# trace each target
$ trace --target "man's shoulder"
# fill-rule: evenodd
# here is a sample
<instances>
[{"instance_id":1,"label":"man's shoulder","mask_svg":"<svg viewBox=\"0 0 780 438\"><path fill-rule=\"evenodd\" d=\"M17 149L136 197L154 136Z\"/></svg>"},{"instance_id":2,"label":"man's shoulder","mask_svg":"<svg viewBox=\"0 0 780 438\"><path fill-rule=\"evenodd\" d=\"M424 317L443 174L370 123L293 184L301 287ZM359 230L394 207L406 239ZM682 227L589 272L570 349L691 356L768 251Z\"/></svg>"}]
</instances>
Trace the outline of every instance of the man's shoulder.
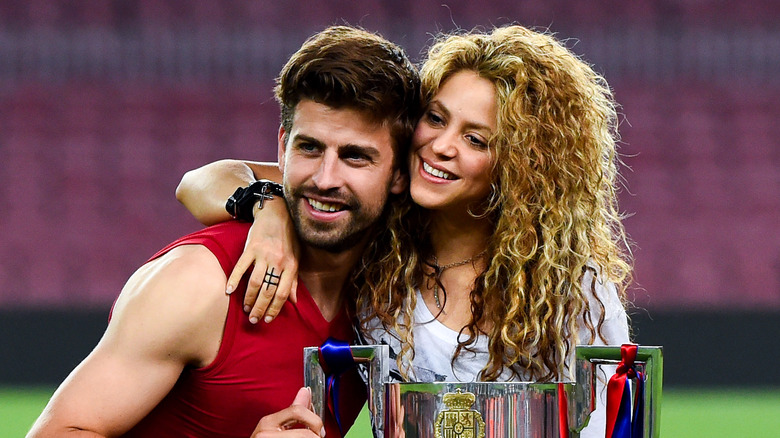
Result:
<instances>
[{"instance_id":1,"label":"man's shoulder","mask_svg":"<svg viewBox=\"0 0 780 438\"><path fill-rule=\"evenodd\" d=\"M175 248L140 267L129 279L115 303L107 333L120 335L111 337L114 343L129 342L129 348L144 351L162 360L167 355L174 359L189 363L207 363L214 354L221 338L221 331L227 312L228 298L224 293L226 278L213 254L201 245L184 245Z\"/></svg>"},{"instance_id":2,"label":"man's shoulder","mask_svg":"<svg viewBox=\"0 0 780 438\"><path fill-rule=\"evenodd\" d=\"M214 254L202 245L184 244L172 248L139 268L130 278L123 289L123 294L127 289L134 290L133 295L145 295L175 306L176 301L185 298L190 303L200 295L206 297L213 295L221 298L223 293L214 295L213 291L222 291L227 278L221 270Z\"/></svg>"},{"instance_id":3,"label":"man's shoulder","mask_svg":"<svg viewBox=\"0 0 780 438\"><path fill-rule=\"evenodd\" d=\"M214 254L225 272L230 272L243 251L248 231L252 224L236 221L229 221L211 226L186 235L172 242L163 248L150 258L150 261L155 259L169 252L173 249L185 245L201 245L207 248L210 252Z\"/></svg>"}]
</instances>

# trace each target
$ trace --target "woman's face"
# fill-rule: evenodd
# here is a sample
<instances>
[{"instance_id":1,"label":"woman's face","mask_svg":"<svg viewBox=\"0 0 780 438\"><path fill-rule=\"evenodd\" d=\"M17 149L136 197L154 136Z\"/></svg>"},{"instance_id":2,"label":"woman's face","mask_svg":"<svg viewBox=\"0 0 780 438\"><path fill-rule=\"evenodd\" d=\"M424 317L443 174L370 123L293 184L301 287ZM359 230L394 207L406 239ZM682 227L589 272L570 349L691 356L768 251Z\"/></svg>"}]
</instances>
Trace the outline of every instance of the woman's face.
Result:
<instances>
[{"instance_id":1,"label":"woman's face","mask_svg":"<svg viewBox=\"0 0 780 438\"><path fill-rule=\"evenodd\" d=\"M466 211L479 212L478 207L490 194L491 172L493 156L488 147L488 140L496 130L497 110L496 90L492 83L468 69L456 73L446 80L426 108L414 132L410 161L410 192L415 202L422 207L434 210Z\"/></svg>"}]
</instances>

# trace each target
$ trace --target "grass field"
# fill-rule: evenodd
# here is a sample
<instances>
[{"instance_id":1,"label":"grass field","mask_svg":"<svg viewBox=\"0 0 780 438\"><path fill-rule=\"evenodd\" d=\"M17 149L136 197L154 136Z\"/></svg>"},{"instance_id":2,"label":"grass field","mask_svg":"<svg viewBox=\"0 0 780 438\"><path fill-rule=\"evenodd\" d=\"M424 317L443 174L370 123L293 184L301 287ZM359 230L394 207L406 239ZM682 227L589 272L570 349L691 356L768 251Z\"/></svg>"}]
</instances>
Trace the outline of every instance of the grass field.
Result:
<instances>
[{"instance_id":1,"label":"grass field","mask_svg":"<svg viewBox=\"0 0 780 438\"><path fill-rule=\"evenodd\" d=\"M780 436L780 389L768 390L732 389L665 389L663 399L661 425L661 436L665 438L684 437L747 437L756 438ZM0 435L4 438L22 437L43 408L52 392L51 388L7 388L0 388ZM348 438L368 437L363 418L349 434Z\"/></svg>"}]
</instances>

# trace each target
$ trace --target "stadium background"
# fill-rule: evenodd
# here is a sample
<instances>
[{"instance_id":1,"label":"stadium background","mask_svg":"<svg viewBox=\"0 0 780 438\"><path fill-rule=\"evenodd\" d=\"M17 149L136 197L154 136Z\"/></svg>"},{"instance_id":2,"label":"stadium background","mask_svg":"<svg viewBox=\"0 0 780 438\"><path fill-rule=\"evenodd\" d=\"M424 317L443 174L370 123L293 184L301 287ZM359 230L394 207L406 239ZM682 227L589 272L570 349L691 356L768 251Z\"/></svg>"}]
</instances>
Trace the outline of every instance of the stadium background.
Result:
<instances>
[{"instance_id":1,"label":"stadium background","mask_svg":"<svg viewBox=\"0 0 780 438\"><path fill-rule=\"evenodd\" d=\"M86 0L77 1L1 0L0 5L0 351L0 394L24 396L27 387L48 395L100 338L112 301L131 272L166 242L200 227L174 199L174 189L184 171L223 157L274 160L278 110L270 91L279 68L306 37L330 24L348 23L376 31L402 45L417 62L435 32L516 23L552 31L607 78L620 104L624 187L620 200L634 248L636 274L631 313L637 342L665 346L666 388L698 396L728 389L770 388L760 393L778 401L779 373L770 371L780 358L780 122L780 4L772 0L525 1L397 0L286 1ZM13 397L0 399L0 427L15 416Z\"/></svg>"}]
</instances>

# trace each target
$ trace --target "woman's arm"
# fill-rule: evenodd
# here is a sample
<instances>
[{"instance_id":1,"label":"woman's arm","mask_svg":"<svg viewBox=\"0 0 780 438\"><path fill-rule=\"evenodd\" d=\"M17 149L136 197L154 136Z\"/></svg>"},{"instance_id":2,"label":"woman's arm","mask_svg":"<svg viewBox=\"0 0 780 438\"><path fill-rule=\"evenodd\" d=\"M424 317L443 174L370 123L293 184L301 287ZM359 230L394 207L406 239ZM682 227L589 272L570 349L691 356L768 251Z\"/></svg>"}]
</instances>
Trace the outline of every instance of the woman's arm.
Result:
<instances>
[{"instance_id":1,"label":"woman's arm","mask_svg":"<svg viewBox=\"0 0 780 438\"><path fill-rule=\"evenodd\" d=\"M245 248L228 279L226 293L230 294L237 288L242 276L251 271L244 298L244 310L249 314L250 322L255 323L262 317L267 323L277 316L287 298L296 302L297 276L297 238L284 200L280 196L264 201L262 209L253 208L254 222L248 233ZM183 177L176 190L176 197L196 219L205 225L211 225L232 219L225 207L227 199L240 187L246 187L258 179L266 179L277 182L282 181L282 176L276 163L267 163L232 160L220 160L187 172ZM281 276L278 285L263 283L266 272L272 272Z\"/></svg>"},{"instance_id":2,"label":"woman's arm","mask_svg":"<svg viewBox=\"0 0 780 438\"><path fill-rule=\"evenodd\" d=\"M198 221L205 225L211 225L232 219L225 208L225 203L238 187L245 187L258 179L267 179L281 183L282 177L277 164L234 160L220 160L190 171L186 172L176 189L176 197Z\"/></svg>"}]
</instances>

